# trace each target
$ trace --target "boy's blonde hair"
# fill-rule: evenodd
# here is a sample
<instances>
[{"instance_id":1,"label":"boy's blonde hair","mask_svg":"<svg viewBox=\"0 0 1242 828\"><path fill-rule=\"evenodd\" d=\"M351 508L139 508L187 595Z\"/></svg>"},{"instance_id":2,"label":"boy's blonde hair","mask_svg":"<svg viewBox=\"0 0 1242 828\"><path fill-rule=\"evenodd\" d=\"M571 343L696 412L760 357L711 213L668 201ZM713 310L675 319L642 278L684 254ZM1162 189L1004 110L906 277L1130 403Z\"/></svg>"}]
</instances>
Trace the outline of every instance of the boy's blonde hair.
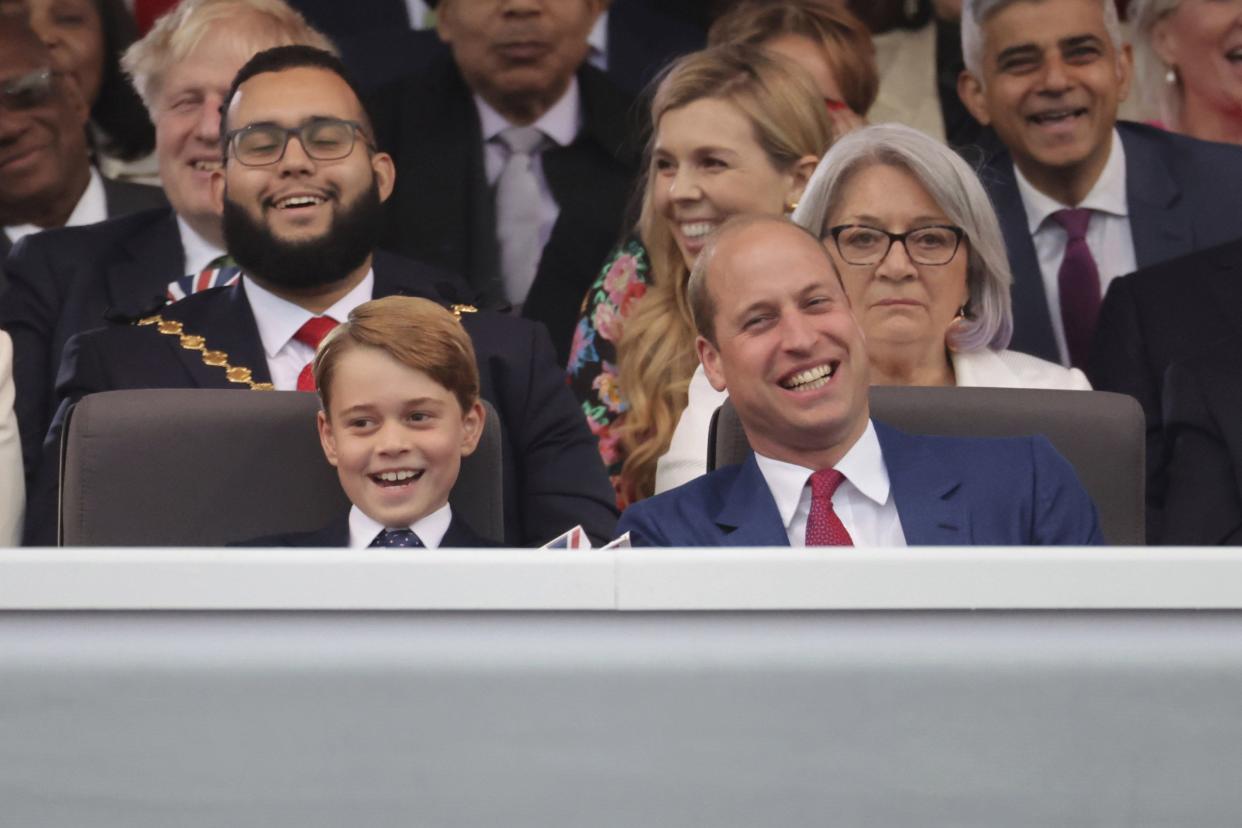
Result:
<instances>
[{"instance_id":1,"label":"boy's blonde hair","mask_svg":"<svg viewBox=\"0 0 1242 828\"><path fill-rule=\"evenodd\" d=\"M361 304L349 314L348 320L337 327L320 343L312 368L324 413L330 417L330 394L336 366L344 354L360 346L379 349L410 369L424 373L455 396L465 413L478 401L480 382L474 349L469 335L456 317L448 310L431 300L401 296L391 296Z\"/></svg>"}]
</instances>

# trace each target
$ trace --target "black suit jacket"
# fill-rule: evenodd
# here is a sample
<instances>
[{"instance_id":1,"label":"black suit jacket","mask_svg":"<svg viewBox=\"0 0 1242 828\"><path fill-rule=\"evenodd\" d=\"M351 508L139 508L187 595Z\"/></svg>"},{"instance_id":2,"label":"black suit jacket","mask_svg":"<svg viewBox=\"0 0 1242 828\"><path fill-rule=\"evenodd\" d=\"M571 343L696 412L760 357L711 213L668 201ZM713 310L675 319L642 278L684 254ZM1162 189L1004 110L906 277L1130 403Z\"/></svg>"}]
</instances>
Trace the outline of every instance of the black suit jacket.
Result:
<instances>
[{"instance_id":1,"label":"black suit jacket","mask_svg":"<svg viewBox=\"0 0 1242 828\"><path fill-rule=\"evenodd\" d=\"M1114 280L1105 298L1094 338L1088 373L1095 389L1131 394L1141 403L1147 419L1148 495L1148 534L1151 541L1161 537L1160 518L1165 488L1163 470L1165 458L1162 407L1162 390L1166 371L1174 362L1221 350L1242 330L1242 239L1160 264Z\"/></svg>"},{"instance_id":2,"label":"black suit jacket","mask_svg":"<svg viewBox=\"0 0 1242 828\"><path fill-rule=\"evenodd\" d=\"M313 531L271 535L233 545L242 547L321 547L344 548L349 546L349 513L345 512L323 527ZM450 524L440 544L440 548L487 548L503 546L476 533L457 515L453 514Z\"/></svg>"},{"instance_id":3,"label":"black suit jacket","mask_svg":"<svg viewBox=\"0 0 1242 828\"><path fill-rule=\"evenodd\" d=\"M613 493L598 454L597 444L567 386L543 327L524 319L487 312L463 314L463 322L473 341L480 372L481 395L498 411L502 442L505 539L512 546L541 544L579 523L596 539L611 538L617 516ZM222 368L205 365L197 352L180 347L177 337L161 335L152 325L103 328L76 337L67 345L57 390L61 402L47 439L28 510L26 543L54 543L58 443L68 404L88 393L112 389L169 387L244 388L228 381ZM185 333L205 336L207 348L226 352L230 365L250 368L256 381L270 381L266 358L246 293L241 284L198 293L161 310L162 317L182 322ZM374 258L375 297L402 294L452 301L452 286L438 270L378 251Z\"/></svg>"},{"instance_id":4,"label":"black suit jacket","mask_svg":"<svg viewBox=\"0 0 1242 828\"><path fill-rule=\"evenodd\" d=\"M1242 234L1242 147L1201 141L1140 124L1118 121L1117 128L1125 152L1127 200L1137 266L1143 268L1230 240ZM1053 361L1060 361L1039 265L1009 153L994 154L979 174L997 210L1013 274L1014 335L1009 347Z\"/></svg>"},{"instance_id":5,"label":"black suit jacket","mask_svg":"<svg viewBox=\"0 0 1242 828\"><path fill-rule=\"evenodd\" d=\"M101 176L104 191L106 214L109 219L148 209L167 205L167 200L163 191L160 187L116 180ZM8 254L12 246L7 236L0 231L0 259Z\"/></svg>"},{"instance_id":6,"label":"black suit jacket","mask_svg":"<svg viewBox=\"0 0 1242 828\"><path fill-rule=\"evenodd\" d=\"M1164 394L1166 444L1168 448L1167 485L1161 543L1184 545L1242 544L1242 339L1233 339L1217 354L1173 364L1167 373Z\"/></svg>"},{"instance_id":7,"label":"black suit jacket","mask_svg":"<svg viewBox=\"0 0 1242 828\"><path fill-rule=\"evenodd\" d=\"M450 56L439 55L421 72L379 92L368 101L381 148L393 154L397 171L395 190L385 207L388 221L383 247L464 275L489 304L504 302L495 229L494 198L486 180L480 124L472 95ZM543 170L559 208L559 216L541 256L536 276L523 308L523 315L546 324L561 363L567 362L569 346L583 298L608 253L627 225L626 207L638 173L635 111L631 99L594 68L585 65L578 73L583 126L576 140L570 146L550 148L542 153Z\"/></svg>"},{"instance_id":8,"label":"black suit jacket","mask_svg":"<svg viewBox=\"0 0 1242 828\"><path fill-rule=\"evenodd\" d=\"M184 275L184 255L174 211L164 206L92 225L51 230L25 238L15 246L6 263L10 282L0 297L0 325L14 341L16 405L28 480L37 466L41 445L56 405L54 382L66 342L75 334L107 325L109 317L136 318L162 305L169 281Z\"/></svg>"}]
</instances>

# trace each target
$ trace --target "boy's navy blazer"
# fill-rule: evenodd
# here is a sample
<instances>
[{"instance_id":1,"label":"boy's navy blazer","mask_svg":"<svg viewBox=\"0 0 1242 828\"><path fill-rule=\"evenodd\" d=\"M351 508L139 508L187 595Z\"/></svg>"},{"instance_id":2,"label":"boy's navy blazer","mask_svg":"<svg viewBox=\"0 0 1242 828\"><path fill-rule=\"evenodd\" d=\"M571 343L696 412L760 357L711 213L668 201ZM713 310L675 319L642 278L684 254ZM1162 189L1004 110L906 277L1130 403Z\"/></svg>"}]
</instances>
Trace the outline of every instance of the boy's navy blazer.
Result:
<instances>
[{"instance_id":1,"label":"boy's navy blazer","mask_svg":"<svg viewBox=\"0 0 1242 828\"><path fill-rule=\"evenodd\" d=\"M543 326L528 320L496 313L462 313L463 324L472 337L480 372L480 394L498 410L501 428L506 542L516 546L542 543L579 523L595 539L611 537L617 516L614 495L598 453L596 440L568 388ZM56 462L60 428L69 403L91 392L131 388L246 388L226 380L223 368L204 365L198 352L181 348L177 337L159 334L153 325L103 328L74 337L66 346L57 387L59 410L46 439L28 514L26 542L44 545L55 542ZM204 336L207 348L226 352L230 365L250 368L255 382L270 381L265 353L246 293L240 283L195 294L160 310L164 319L180 321L186 334ZM377 250L373 261L375 298L396 294L451 301L452 278L433 268Z\"/></svg>"},{"instance_id":2,"label":"boy's navy blazer","mask_svg":"<svg viewBox=\"0 0 1242 828\"><path fill-rule=\"evenodd\" d=\"M246 547L321 547L344 548L349 547L349 512L346 511L322 528L313 531L272 535L244 542L236 545ZM476 534L461 518L454 514L438 548L491 548L503 545Z\"/></svg>"},{"instance_id":3,"label":"boy's navy blazer","mask_svg":"<svg viewBox=\"0 0 1242 828\"><path fill-rule=\"evenodd\" d=\"M1137 267L1144 268L1242 236L1242 147L1198 140L1142 124L1120 121L1116 126L1125 152L1127 204ZM1008 252L1013 278L1014 335L1009 348L1056 362L1060 361L1038 259L1009 153L1001 152L991 158L979 174L996 210Z\"/></svg>"},{"instance_id":4,"label":"boy's navy blazer","mask_svg":"<svg viewBox=\"0 0 1242 828\"><path fill-rule=\"evenodd\" d=\"M875 427L907 545L1083 545L1104 543L1095 507L1070 466L1043 437L1003 438L958 438L909 435L875 421ZM682 486L629 506L617 527L618 534L629 530L635 546L788 546L788 538L780 514L753 453L741 464L722 468Z\"/></svg>"}]
</instances>

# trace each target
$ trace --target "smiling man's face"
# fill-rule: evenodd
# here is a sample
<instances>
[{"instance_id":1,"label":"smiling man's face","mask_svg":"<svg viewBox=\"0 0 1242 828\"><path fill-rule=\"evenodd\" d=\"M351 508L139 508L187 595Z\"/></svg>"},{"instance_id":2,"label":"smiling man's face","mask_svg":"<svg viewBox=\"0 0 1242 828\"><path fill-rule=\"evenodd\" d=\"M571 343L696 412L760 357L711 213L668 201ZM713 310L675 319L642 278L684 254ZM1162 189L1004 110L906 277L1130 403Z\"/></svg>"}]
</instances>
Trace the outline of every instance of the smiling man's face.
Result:
<instances>
[{"instance_id":1,"label":"smiling man's face","mask_svg":"<svg viewBox=\"0 0 1242 828\"><path fill-rule=\"evenodd\" d=\"M1131 72L1128 46L1119 51L1108 34L1101 0L1020 0L991 15L981 26L984 45L981 78L965 72L959 87L963 101L979 122L992 126L1025 176L1043 193L1074 204L1090 190L1108 159L1118 107L1128 92Z\"/></svg>"},{"instance_id":2,"label":"smiling man's face","mask_svg":"<svg viewBox=\"0 0 1242 828\"><path fill-rule=\"evenodd\" d=\"M714 308L713 342L701 336L697 340L698 353L709 381L718 390L727 390L754 450L766 457L820 469L839 460L865 430L869 415L868 396L869 368L861 330L853 316L845 293L823 246L803 230L776 218L730 229L727 224L708 266L706 283Z\"/></svg>"}]
</instances>

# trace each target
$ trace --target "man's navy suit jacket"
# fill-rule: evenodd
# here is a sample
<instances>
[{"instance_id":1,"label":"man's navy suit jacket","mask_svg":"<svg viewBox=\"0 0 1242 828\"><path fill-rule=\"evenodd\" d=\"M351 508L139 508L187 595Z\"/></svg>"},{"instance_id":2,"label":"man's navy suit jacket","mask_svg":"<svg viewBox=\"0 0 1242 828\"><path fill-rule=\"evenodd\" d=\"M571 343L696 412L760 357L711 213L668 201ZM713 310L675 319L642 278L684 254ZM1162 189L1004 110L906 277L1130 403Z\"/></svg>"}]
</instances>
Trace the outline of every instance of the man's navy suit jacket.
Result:
<instances>
[{"instance_id":1,"label":"man's navy suit jacket","mask_svg":"<svg viewBox=\"0 0 1242 828\"><path fill-rule=\"evenodd\" d=\"M481 395L498 411L502 440L505 540L513 546L543 543L579 523L596 539L611 537L617 515L613 491L598 455L597 444L565 382L543 327L524 319L487 312L462 314L463 324L472 337L480 373ZM91 331L68 342L58 384L59 410L45 442L28 514L26 543L43 545L54 543L58 437L69 404L88 393L129 388L246 388L227 381L221 368L204 365L197 352L180 347L176 337L158 334L154 326L120 326ZM266 357L250 306L241 283L196 294L159 311L164 318L183 322L185 333L205 336L207 348L227 352L231 365L251 368L255 381L270 381ZM445 301L438 289L440 271L379 251L374 255L375 298L399 293Z\"/></svg>"},{"instance_id":2,"label":"man's navy suit jacket","mask_svg":"<svg viewBox=\"0 0 1242 828\"><path fill-rule=\"evenodd\" d=\"M385 206L387 224L382 247L465 276L489 306L503 302L493 198L486 179L481 128L473 96L448 53L431 62L422 72L375 93L368 101L380 148L392 154L397 168L396 188ZM586 292L627 225L626 206L638 176L639 156L635 141L637 115L632 100L595 68L586 65L578 71L582 126L577 138L568 146L547 148L541 154L544 175L560 210L521 313L546 325L561 363L567 363L569 346Z\"/></svg>"},{"instance_id":3,"label":"man's navy suit jacket","mask_svg":"<svg viewBox=\"0 0 1242 828\"><path fill-rule=\"evenodd\" d=\"M1242 147L1201 141L1141 124L1118 121L1117 128L1125 151L1127 203L1137 266L1143 268L1242 236ZM1056 362L1060 361L1041 272L1009 153L994 155L979 173L999 217L1013 275L1014 335L1009 347Z\"/></svg>"},{"instance_id":4,"label":"man's navy suit jacket","mask_svg":"<svg viewBox=\"0 0 1242 828\"><path fill-rule=\"evenodd\" d=\"M306 532L272 535L236 544L242 547L321 547L344 548L349 547L349 511L339 515L330 523L316 530ZM455 513L440 543L439 548L488 548L502 546L478 534Z\"/></svg>"},{"instance_id":5,"label":"man's navy suit jacket","mask_svg":"<svg viewBox=\"0 0 1242 828\"><path fill-rule=\"evenodd\" d=\"M1043 437L973 439L909 435L875 421L875 427L907 545L1083 545L1104 543L1095 507L1070 466ZM629 531L635 546L788 546L788 536L774 500L753 454L744 463L719 469L682 486L629 506L618 525L618 533Z\"/></svg>"}]
</instances>

